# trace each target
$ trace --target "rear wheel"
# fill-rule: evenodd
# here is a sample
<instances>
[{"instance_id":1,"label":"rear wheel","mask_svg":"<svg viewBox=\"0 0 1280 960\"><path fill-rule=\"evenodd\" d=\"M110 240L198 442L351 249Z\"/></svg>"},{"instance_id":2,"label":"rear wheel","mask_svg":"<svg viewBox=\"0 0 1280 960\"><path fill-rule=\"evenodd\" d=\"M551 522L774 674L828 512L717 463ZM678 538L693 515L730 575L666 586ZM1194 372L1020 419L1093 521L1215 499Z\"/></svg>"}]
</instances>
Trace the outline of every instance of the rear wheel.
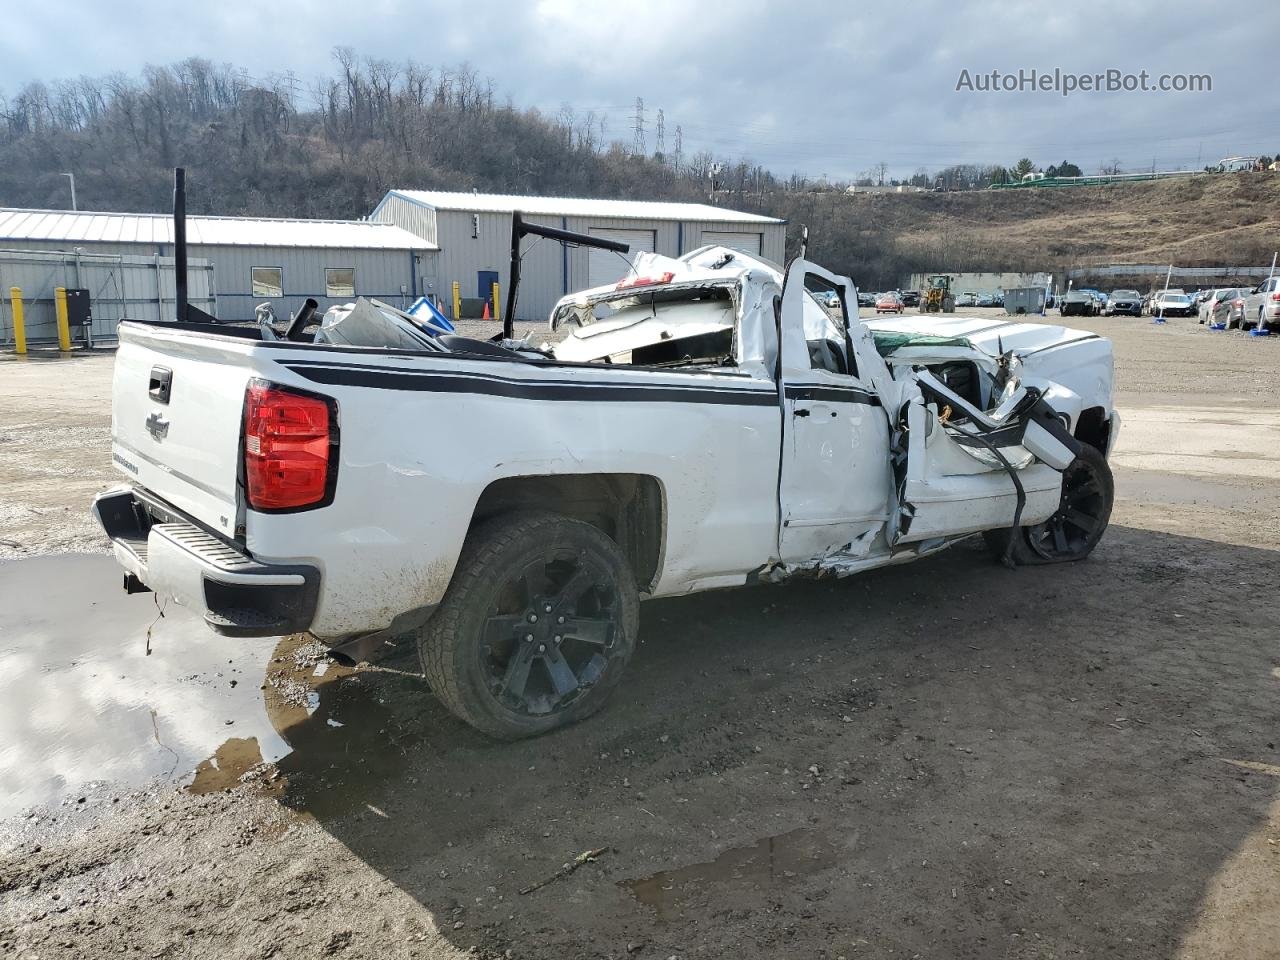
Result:
<instances>
[{"instance_id":1,"label":"rear wheel","mask_svg":"<svg viewBox=\"0 0 1280 960\"><path fill-rule=\"evenodd\" d=\"M617 543L591 524L550 513L522 512L491 519L470 533L444 601L418 638L423 671L432 690L452 713L491 737L513 739L537 735L587 717L601 707L620 678L632 654L638 626L638 593L631 570Z\"/></svg>"},{"instance_id":2,"label":"rear wheel","mask_svg":"<svg viewBox=\"0 0 1280 960\"><path fill-rule=\"evenodd\" d=\"M1063 474L1062 494L1058 511L1043 523L1021 528L1014 533L1006 529L987 531L983 536L997 557L1003 557L1008 549L1010 536L1014 537L1012 559L1020 565L1038 565L1067 562L1084 559L1093 551L1107 528L1114 498L1114 481L1106 458L1095 448L1086 446Z\"/></svg>"}]
</instances>

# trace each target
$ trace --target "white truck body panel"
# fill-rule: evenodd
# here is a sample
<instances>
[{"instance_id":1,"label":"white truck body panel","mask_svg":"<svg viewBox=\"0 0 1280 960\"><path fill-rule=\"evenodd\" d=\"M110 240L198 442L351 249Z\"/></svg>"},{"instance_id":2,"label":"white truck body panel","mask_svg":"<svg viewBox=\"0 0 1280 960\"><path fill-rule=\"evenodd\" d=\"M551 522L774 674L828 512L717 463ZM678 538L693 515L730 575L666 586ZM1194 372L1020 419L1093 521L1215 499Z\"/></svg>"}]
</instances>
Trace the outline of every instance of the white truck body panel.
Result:
<instances>
[{"instance_id":1,"label":"white truck body panel","mask_svg":"<svg viewBox=\"0 0 1280 960\"><path fill-rule=\"evenodd\" d=\"M836 322L804 287L818 281L839 289L841 305L858 302L852 283L803 260L792 263L786 278L764 260L707 247L679 260L642 255L635 269L672 272L671 291L716 288L705 302L633 315L611 286L575 295L558 304L552 323L577 325L553 357L397 350L278 341L163 325L122 323L114 386L113 457L130 482L177 513L172 526L116 551L127 568L149 586L193 606L213 605L213 592L255 581L315 590L305 628L332 641L389 628L399 616L440 603L483 494L499 480L593 474L653 477L661 493L660 556L646 595L673 595L817 568L843 574L933 551L960 536L1010 524L1016 498L1013 480L970 435L947 419L946 385L919 382L912 366L962 361L990 374L1002 349L1021 355L1020 376L1041 386L1053 409L1074 427L1082 408L1099 408L1112 423L1110 346L1104 339L1058 327L949 317ZM281 514L250 509L243 490L241 433L245 386L254 379L332 399L340 433L332 498L320 507ZM1022 524L1040 523L1057 509L1062 474L1014 440L1006 444L1026 495ZM732 337L731 356L660 367L586 361L722 333ZM878 330L966 338L968 347L908 346L883 360L872 337ZM155 366L172 371L172 396L159 404L147 389ZM601 298L619 306L620 323L594 319ZM1043 458L1055 458L1053 439L1037 438ZM783 339L775 333L775 297Z\"/></svg>"},{"instance_id":2,"label":"white truck body panel","mask_svg":"<svg viewBox=\"0 0 1280 960\"><path fill-rule=\"evenodd\" d=\"M144 339L135 327L122 332L113 375L112 456L115 466L135 481L223 535L233 536L238 508L236 458L226 453L238 449L246 383L254 376L255 358L250 343L179 336L162 328L149 328ZM170 373L173 393L168 403L157 403L149 394L149 379L154 369Z\"/></svg>"},{"instance_id":3,"label":"white truck body panel","mask_svg":"<svg viewBox=\"0 0 1280 960\"><path fill-rule=\"evenodd\" d=\"M597 473L634 473L656 477L664 491L680 490L680 497L666 496L667 536L661 575L651 592L655 596L691 592L700 579L740 573L743 558L769 555L776 530L776 478L760 465L777 462L778 418L774 387L734 373L706 374L597 368L545 371L512 363L473 361L460 376L455 358L342 356L318 362L312 352L276 350L274 382L322 391L336 399L343 418L340 480L333 504L323 509L323 522L299 522L300 514L247 514L247 546L256 558L282 562L303 559L320 567L325 584L314 630L321 636L338 636L368 628L370 619L384 627L400 612L440 601L482 492L501 478Z\"/></svg>"}]
</instances>

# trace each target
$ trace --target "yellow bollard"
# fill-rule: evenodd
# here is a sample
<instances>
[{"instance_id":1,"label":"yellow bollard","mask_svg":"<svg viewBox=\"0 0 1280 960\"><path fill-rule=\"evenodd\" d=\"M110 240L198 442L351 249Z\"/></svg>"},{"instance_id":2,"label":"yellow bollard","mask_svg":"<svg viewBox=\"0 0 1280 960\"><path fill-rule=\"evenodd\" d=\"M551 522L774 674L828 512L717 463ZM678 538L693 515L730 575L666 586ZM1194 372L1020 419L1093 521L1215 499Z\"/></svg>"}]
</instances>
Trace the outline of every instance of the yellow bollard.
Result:
<instances>
[{"instance_id":1,"label":"yellow bollard","mask_svg":"<svg viewBox=\"0 0 1280 960\"><path fill-rule=\"evenodd\" d=\"M15 286L10 288L10 296L13 318L15 346L16 353L24 356L27 352L24 311L20 288Z\"/></svg>"},{"instance_id":2,"label":"yellow bollard","mask_svg":"<svg viewBox=\"0 0 1280 960\"><path fill-rule=\"evenodd\" d=\"M493 307L491 313L492 318L495 322L500 320L499 301L499 283L493 282L491 294Z\"/></svg>"},{"instance_id":3,"label":"yellow bollard","mask_svg":"<svg viewBox=\"0 0 1280 960\"><path fill-rule=\"evenodd\" d=\"M57 287L55 291L55 309L59 347L60 351L71 351L71 345L66 290L62 287Z\"/></svg>"},{"instance_id":4,"label":"yellow bollard","mask_svg":"<svg viewBox=\"0 0 1280 960\"><path fill-rule=\"evenodd\" d=\"M457 280L452 283L453 309L453 315L452 319L456 320L460 319L461 307L460 284Z\"/></svg>"}]
</instances>

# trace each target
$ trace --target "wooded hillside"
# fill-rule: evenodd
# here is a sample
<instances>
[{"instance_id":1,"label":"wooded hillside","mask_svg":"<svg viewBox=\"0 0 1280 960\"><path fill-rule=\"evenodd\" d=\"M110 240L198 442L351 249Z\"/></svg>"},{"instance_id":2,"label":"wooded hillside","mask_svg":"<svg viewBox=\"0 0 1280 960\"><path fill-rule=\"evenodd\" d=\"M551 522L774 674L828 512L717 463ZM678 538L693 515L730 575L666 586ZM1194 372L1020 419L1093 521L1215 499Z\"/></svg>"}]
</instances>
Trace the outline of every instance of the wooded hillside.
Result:
<instances>
[{"instance_id":1,"label":"wooded hillside","mask_svg":"<svg viewBox=\"0 0 1280 960\"><path fill-rule=\"evenodd\" d=\"M1277 176L1269 174L1226 175L1195 180L1088 188L853 195L815 188L797 174L784 179L750 161L682 151L678 131L666 156L625 144L627 119L562 109L555 117L518 107L470 68L441 69L362 58L338 48L330 75L312 80L290 75L256 78L237 68L194 58L168 67L148 67L140 77L114 76L27 86L0 102L0 206L68 208L67 170L74 172L80 209L165 212L170 204L172 166L187 168L190 213L345 218L366 216L390 187L708 202L783 217L791 223L789 252L796 250L800 224L810 226L810 256L874 289L895 286L916 270L1058 270L1098 259L1172 260L1185 264L1266 262L1277 241Z\"/></svg>"}]
</instances>

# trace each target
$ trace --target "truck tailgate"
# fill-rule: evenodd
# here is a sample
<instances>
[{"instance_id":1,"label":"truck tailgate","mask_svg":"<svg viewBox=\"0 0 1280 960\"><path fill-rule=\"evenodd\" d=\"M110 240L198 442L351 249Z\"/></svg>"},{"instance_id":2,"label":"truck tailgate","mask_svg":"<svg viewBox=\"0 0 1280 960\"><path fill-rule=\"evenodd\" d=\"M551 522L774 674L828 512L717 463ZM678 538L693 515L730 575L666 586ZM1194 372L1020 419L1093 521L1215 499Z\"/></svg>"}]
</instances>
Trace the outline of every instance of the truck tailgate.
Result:
<instances>
[{"instance_id":1,"label":"truck tailgate","mask_svg":"<svg viewBox=\"0 0 1280 960\"><path fill-rule=\"evenodd\" d=\"M144 325L122 324L113 380L112 454L114 464L132 480L215 531L233 537L237 523L241 426L246 384L253 376L249 344L203 337L184 337Z\"/></svg>"}]
</instances>

